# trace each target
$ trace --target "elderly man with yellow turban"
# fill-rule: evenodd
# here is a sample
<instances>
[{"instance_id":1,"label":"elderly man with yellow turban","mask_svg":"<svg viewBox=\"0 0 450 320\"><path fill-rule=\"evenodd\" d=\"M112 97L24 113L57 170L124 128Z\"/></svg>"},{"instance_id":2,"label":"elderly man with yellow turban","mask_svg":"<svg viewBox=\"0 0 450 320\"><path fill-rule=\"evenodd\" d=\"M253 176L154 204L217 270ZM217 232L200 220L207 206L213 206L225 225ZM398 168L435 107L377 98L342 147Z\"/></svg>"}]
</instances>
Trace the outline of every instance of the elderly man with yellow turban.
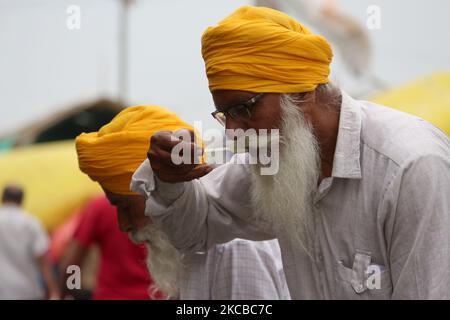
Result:
<instances>
[{"instance_id":1,"label":"elderly man with yellow turban","mask_svg":"<svg viewBox=\"0 0 450 320\"><path fill-rule=\"evenodd\" d=\"M262 175L259 170L265 163L236 165L248 158L238 154L233 162L212 170L209 166L179 165L174 169L169 156L172 149L170 132L153 134L148 156L153 172L148 172L154 182L147 208L178 249L185 251L203 250L214 243L228 241L236 237L252 239L267 239L278 238L291 297L295 299L450 299L450 141L444 133L421 119L375 104L355 100L329 82L329 68L333 52L327 41L287 15L271 9L244 6L216 25L205 30L202 39L202 51L211 93L216 106L213 116L228 129L280 129L279 170L275 175ZM182 227L185 232L176 232Z\"/></svg>"},{"instance_id":2,"label":"elderly man with yellow turban","mask_svg":"<svg viewBox=\"0 0 450 320\"><path fill-rule=\"evenodd\" d=\"M240 239L236 239L228 243L213 246L203 254L199 253L183 255L172 246L163 232L154 225L149 217L144 215L146 204L146 190L148 183L144 166L138 171L139 165L145 160L150 137L157 131L174 131L183 128L193 133L194 129L171 112L159 106L139 106L127 108L121 112L108 124L101 128L98 132L84 133L77 137L76 144L80 169L101 185L108 199L117 209L119 227L124 232L128 232L132 240L137 243L145 243L148 249L147 265L155 284L150 293L161 292L169 297L183 299L290 299L284 276L279 247L276 240L255 242ZM130 191L131 177L136 170L133 187L137 192Z\"/></svg>"}]
</instances>

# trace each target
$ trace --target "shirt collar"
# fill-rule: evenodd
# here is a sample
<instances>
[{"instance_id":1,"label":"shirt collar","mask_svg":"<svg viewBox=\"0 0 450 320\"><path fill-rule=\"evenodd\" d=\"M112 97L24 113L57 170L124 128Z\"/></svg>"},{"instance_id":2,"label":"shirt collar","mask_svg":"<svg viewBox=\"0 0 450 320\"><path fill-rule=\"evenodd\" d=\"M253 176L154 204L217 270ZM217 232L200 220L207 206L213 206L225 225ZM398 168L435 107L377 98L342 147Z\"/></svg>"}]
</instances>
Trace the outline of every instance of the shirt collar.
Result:
<instances>
[{"instance_id":1,"label":"shirt collar","mask_svg":"<svg viewBox=\"0 0 450 320\"><path fill-rule=\"evenodd\" d=\"M349 95L342 91L342 103L340 112L340 116L338 134L333 163L332 176L338 178L361 179L360 154L361 114L361 110L356 100L352 99Z\"/></svg>"}]
</instances>

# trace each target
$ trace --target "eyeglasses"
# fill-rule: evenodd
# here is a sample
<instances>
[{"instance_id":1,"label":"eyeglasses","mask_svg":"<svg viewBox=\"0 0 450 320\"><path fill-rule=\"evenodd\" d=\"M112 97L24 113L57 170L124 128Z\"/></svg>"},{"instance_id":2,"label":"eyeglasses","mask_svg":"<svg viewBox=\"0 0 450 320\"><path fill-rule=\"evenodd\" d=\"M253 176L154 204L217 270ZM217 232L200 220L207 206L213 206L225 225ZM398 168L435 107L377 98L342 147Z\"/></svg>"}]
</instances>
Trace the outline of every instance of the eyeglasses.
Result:
<instances>
[{"instance_id":1,"label":"eyeglasses","mask_svg":"<svg viewBox=\"0 0 450 320\"><path fill-rule=\"evenodd\" d=\"M261 98L265 93L259 93L250 99L244 102L234 105L228 107L223 110L216 110L210 114L223 126L225 126L227 117L231 117L231 118L235 119L240 117L249 119L251 116L250 108L254 106Z\"/></svg>"}]
</instances>

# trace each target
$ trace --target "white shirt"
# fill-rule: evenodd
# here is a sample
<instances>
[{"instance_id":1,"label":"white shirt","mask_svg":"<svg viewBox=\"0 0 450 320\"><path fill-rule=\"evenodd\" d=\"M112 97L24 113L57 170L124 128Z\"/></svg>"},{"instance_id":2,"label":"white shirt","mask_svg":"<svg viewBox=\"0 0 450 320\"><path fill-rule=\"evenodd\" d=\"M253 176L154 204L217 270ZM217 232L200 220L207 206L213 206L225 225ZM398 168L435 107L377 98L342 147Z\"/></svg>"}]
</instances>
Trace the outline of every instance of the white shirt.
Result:
<instances>
[{"instance_id":1,"label":"white shirt","mask_svg":"<svg viewBox=\"0 0 450 320\"><path fill-rule=\"evenodd\" d=\"M280 249L276 240L258 242L239 239L236 239L228 243L215 245L204 254L199 253L188 255L185 262L186 264L185 275L180 284L180 300L286 300L290 298L282 266Z\"/></svg>"},{"instance_id":2,"label":"white shirt","mask_svg":"<svg viewBox=\"0 0 450 320\"><path fill-rule=\"evenodd\" d=\"M343 92L338 135L331 177L322 180L315 193L312 231L313 257L308 257L303 248L294 244L282 234L277 235L261 227L261 223L253 218L249 193L251 186L250 174L247 165L226 164L199 179L184 183L170 184L154 179L148 160L143 163L149 177L145 190L148 194L146 212L166 233L179 250L192 252L205 249L216 243L223 243L236 237L262 241L278 236L288 286L292 299L450 299L450 143L447 135L427 122L398 111L368 102L354 100ZM381 285L378 289L368 288L369 267L377 267Z\"/></svg>"},{"instance_id":3,"label":"white shirt","mask_svg":"<svg viewBox=\"0 0 450 320\"><path fill-rule=\"evenodd\" d=\"M48 236L38 220L25 212L21 208L10 205L5 205L0 208L0 299L16 300L17 299L40 299L44 298L44 291L39 282L39 275L38 271L37 258L43 255L47 251L49 244Z\"/></svg>"},{"instance_id":4,"label":"white shirt","mask_svg":"<svg viewBox=\"0 0 450 320\"><path fill-rule=\"evenodd\" d=\"M205 252L191 252L185 256L184 261L185 268L183 276L180 282L180 294L179 299L184 300L289 300L290 296L284 273L279 245L277 240L261 241L251 241L240 239L236 239L227 243L214 245ZM143 167L135 172L132 183L132 190L147 197L148 193L143 191L149 183L147 171L149 167Z\"/></svg>"}]
</instances>

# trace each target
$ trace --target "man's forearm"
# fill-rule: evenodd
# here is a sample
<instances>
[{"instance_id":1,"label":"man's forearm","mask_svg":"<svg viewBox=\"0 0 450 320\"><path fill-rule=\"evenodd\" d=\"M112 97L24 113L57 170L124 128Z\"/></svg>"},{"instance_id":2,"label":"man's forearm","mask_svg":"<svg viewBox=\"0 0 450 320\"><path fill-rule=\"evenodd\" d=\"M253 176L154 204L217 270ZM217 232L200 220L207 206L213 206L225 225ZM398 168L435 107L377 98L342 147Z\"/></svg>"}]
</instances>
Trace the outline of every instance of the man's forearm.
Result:
<instances>
[{"instance_id":1,"label":"man's forearm","mask_svg":"<svg viewBox=\"0 0 450 320\"><path fill-rule=\"evenodd\" d=\"M43 279L48 291L48 298L51 299L60 299L60 291L59 291L56 279L51 269L51 268L50 264L45 256L42 256L38 258L38 262Z\"/></svg>"},{"instance_id":2,"label":"man's forearm","mask_svg":"<svg viewBox=\"0 0 450 320\"><path fill-rule=\"evenodd\" d=\"M167 234L174 246L181 251L188 252L205 251L213 245L219 243L224 243L238 237L253 240L261 240L272 239L273 236L255 228L253 224L257 223L254 219L249 200L250 180L245 166L229 164L220 166L204 177L187 182L174 184L162 182L155 178L147 160L141 166L133 177L132 190L141 194L147 198L146 207L146 215L150 216L157 225Z\"/></svg>"}]
</instances>

